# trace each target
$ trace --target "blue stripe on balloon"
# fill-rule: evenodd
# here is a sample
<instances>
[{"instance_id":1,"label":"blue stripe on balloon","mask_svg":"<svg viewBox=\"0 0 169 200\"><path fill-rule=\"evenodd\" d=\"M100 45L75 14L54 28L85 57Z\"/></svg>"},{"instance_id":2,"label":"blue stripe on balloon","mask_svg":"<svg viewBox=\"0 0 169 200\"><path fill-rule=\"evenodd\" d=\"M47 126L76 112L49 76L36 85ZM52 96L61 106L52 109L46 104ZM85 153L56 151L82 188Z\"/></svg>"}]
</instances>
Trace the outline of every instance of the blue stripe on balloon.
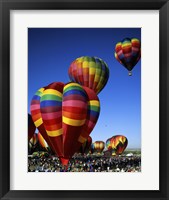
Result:
<instances>
[{"instance_id":1,"label":"blue stripe on balloon","mask_svg":"<svg viewBox=\"0 0 169 200\"><path fill-rule=\"evenodd\" d=\"M84 91L78 90L73 89L68 91L62 94L65 96L72 95L72 94L75 95L77 94L82 96L85 97L86 97L86 93L82 92Z\"/></svg>"},{"instance_id":2,"label":"blue stripe on balloon","mask_svg":"<svg viewBox=\"0 0 169 200\"><path fill-rule=\"evenodd\" d=\"M123 54L122 53L119 55L118 56L120 60L124 58L125 58Z\"/></svg>"},{"instance_id":3,"label":"blue stripe on balloon","mask_svg":"<svg viewBox=\"0 0 169 200\"><path fill-rule=\"evenodd\" d=\"M138 56L138 52L132 52L132 54L130 54L134 57L137 57Z\"/></svg>"},{"instance_id":4,"label":"blue stripe on balloon","mask_svg":"<svg viewBox=\"0 0 169 200\"><path fill-rule=\"evenodd\" d=\"M131 62L132 59L130 58L125 58L125 62Z\"/></svg>"},{"instance_id":5,"label":"blue stripe on balloon","mask_svg":"<svg viewBox=\"0 0 169 200\"><path fill-rule=\"evenodd\" d=\"M93 110L88 110L88 114L90 114L92 116L97 117L99 114L99 110L98 112Z\"/></svg>"},{"instance_id":6,"label":"blue stripe on balloon","mask_svg":"<svg viewBox=\"0 0 169 200\"><path fill-rule=\"evenodd\" d=\"M44 100L46 101L42 101L40 104L41 107L56 106L62 106L62 102L58 101L50 100Z\"/></svg>"},{"instance_id":7,"label":"blue stripe on balloon","mask_svg":"<svg viewBox=\"0 0 169 200\"><path fill-rule=\"evenodd\" d=\"M37 95L34 95L32 99L33 100L40 100L41 97Z\"/></svg>"}]
</instances>

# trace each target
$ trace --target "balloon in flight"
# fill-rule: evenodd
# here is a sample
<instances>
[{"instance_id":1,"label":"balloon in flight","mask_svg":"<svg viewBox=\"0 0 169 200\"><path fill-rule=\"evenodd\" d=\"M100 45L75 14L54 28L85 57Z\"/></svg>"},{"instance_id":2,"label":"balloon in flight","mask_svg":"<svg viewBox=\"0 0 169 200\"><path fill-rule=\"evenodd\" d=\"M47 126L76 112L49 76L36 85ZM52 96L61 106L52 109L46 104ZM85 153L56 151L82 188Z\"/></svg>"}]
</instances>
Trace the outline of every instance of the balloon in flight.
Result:
<instances>
[{"instance_id":1,"label":"balloon in flight","mask_svg":"<svg viewBox=\"0 0 169 200\"><path fill-rule=\"evenodd\" d=\"M85 86L95 91L97 95L103 88L104 88L108 80L109 76L109 69L106 63L100 58L96 57L82 56L73 61L70 66L68 72L70 79L72 82L76 82L83 86Z\"/></svg>"},{"instance_id":2,"label":"balloon in flight","mask_svg":"<svg viewBox=\"0 0 169 200\"><path fill-rule=\"evenodd\" d=\"M117 43L115 47L115 57L121 65L122 64L129 72L130 77L132 74L132 72L131 72L134 67L140 59L141 55L141 42L136 38L126 38L119 42Z\"/></svg>"}]
</instances>

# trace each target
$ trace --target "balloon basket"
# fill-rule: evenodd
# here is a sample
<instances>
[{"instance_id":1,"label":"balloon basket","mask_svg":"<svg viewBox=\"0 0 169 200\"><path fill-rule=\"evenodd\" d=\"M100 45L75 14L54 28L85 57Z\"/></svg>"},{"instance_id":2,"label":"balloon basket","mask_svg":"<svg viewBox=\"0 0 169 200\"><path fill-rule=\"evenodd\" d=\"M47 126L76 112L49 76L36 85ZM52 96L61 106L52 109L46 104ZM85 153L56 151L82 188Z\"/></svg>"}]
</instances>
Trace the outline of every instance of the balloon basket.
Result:
<instances>
[{"instance_id":1,"label":"balloon basket","mask_svg":"<svg viewBox=\"0 0 169 200\"><path fill-rule=\"evenodd\" d=\"M130 70L128 74L130 76L132 76L132 72Z\"/></svg>"}]
</instances>

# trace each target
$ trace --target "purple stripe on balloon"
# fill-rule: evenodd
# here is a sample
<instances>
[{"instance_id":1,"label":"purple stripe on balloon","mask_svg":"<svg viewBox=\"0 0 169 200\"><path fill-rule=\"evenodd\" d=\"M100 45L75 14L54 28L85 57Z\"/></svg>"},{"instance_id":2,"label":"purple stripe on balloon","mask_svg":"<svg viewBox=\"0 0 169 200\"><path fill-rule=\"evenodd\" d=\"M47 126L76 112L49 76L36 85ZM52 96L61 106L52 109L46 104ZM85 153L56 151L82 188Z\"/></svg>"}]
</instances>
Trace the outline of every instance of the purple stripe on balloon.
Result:
<instances>
[{"instance_id":1,"label":"purple stripe on balloon","mask_svg":"<svg viewBox=\"0 0 169 200\"><path fill-rule=\"evenodd\" d=\"M56 119L61 117L62 116L62 112L61 111L59 112L46 113L42 113L43 120Z\"/></svg>"},{"instance_id":2,"label":"purple stripe on balloon","mask_svg":"<svg viewBox=\"0 0 169 200\"><path fill-rule=\"evenodd\" d=\"M57 112L62 110L62 107L61 106L57 106L53 107L54 106L47 106L49 107L45 107L41 108L41 113L46 113Z\"/></svg>"},{"instance_id":3,"label":"purple stripe on balloon","mask_svg":"<svg viewBox=\"0 0 169 200\"><path fill-rule=\"evenodd\" d=\"M62 105L68 107L79 107L77 108L81 107L80 108L86 107L86 104L87 103L83 102L76 100L66 100L68 101L63 101Z\"/></svg>"}]
</instances>

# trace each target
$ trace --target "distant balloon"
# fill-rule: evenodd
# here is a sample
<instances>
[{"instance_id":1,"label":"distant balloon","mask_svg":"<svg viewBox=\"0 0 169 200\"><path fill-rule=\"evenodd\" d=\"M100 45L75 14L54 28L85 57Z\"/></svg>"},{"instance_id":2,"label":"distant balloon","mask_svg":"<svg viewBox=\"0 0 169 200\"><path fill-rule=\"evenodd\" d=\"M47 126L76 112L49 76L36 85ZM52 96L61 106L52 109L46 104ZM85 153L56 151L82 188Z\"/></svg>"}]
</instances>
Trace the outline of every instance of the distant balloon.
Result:
<instances>
[{"instance_id":1,"label":"distant balloon","mask_svg":"<svg viewBox=\"0 0 169 200\"><path fill-rule=\"evenodd\" d=\"M68 70L69 76L71 81L76 82L83 86L85 86L95 91L97 95L102 89L103 89L107 82L109 77L109 69L106 63L101 59L97 57L92 57L84 56L78 58L72 62L69 68L69 72Z\"/></svg>"},{"instance_id":2,"label":"distant balloon","mask_svg":"<svg viewBox=\"0 0 169 200\"><path fill-rule=\"evenodd\" d=\"M38 137L36 133L34 133L32 137L29 141L29 149L32 151L37 147L38 143Z\"/></svg>"},{"instance_id":3,"label":"distant balloon","mask_svg":"<svg viewBox=\"0 0 169 200\"><path fill-rule=\"evenodd\" d=\"M102 151L103 151L105 147L105 143L102 141L95 141L92 145L93 152L102 153Z\"/></svg>"},{"instance_id":4,"label":"distant balloon","mask_svg":"<svg viewBox=\"0 0 169 200\"><path fill-rule=\"evenodd\" d=\"M117 43L115 49L115 57L120 63L121 64L129 71L129 75L132 75L131 70L132 72L132 70L139 60L141 56L141 45L140 41L136 38L131 38L133 39L127 38L126 38L119 42Z\"/></svg>"},{"instance_id":5,"label":"distant balloon","mask_svg":"<svg viewBox=\"0 0 169 200\"><path fill-rule=\"evenodd\" d=\"M97 96L94 91L88 88L82 86L76 83L72 83L64 84L60 82L54 82L49 85L43 89L38 97L38 102L34 100L37 98L33 97L31 108L33 114L34 112L34 122L37 128L42 127L48 137L54 148L54 151L60 159L63 165L67 165L69 160L73 155L80 147L82 143L84 143L93 129L96 123L99 116L100 109L100 105L99 100ZM38 117L36 119L36 113L38 113Z\"/></svg>"},{"instance_id":6,"label":"distant balloon","mask_svg":"<svg viewBox=\"0 0 169 200\"><path fill-rule=\"evenodd\" d=\"M128 144L128 141L126 137L122 135L116 135L110 138L106 141L106 145L107 149L111 151L112 153L112 155L121 155L124 151L126 148Z\"/></svg>"},{"instance_id":7,"label":"distant balloon","mask_svg":"<svg viewBox=\"0 0 169 200\"><path fill-rule=\"evenodd\" d=\"M34 123L30 114L28 114L28 141L32 138L35 132L36 127L35 127Z\"/></svg>"},{"instance_id":8,"label":"distant balloon","mask_svg":"<svg viewBox=\"0 0 169 200\"><path fill-rule=\"evenodd\" d=\"M89 136L86 141L82 144L79 150L80 153L85 154L83 153L88 153L90 149L92 142L92 138Z\"/></svg>"}]
</instances>

